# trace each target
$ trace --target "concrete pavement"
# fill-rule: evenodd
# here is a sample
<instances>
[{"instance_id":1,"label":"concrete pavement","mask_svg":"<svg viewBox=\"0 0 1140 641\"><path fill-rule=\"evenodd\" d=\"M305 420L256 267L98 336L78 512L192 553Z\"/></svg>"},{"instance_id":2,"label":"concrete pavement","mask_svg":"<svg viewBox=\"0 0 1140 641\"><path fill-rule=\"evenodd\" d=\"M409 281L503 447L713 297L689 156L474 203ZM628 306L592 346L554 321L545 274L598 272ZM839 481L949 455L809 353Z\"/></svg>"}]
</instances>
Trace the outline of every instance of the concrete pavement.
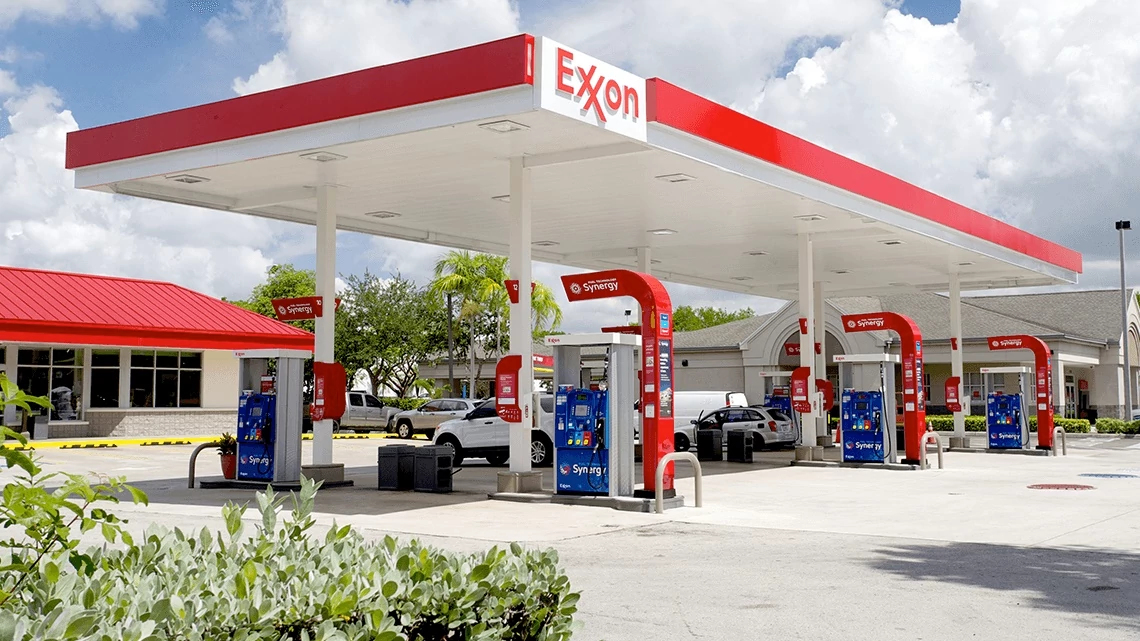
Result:
<instances>
[{"instance_id":1,"label":"concrete pavement","mask_svg":"<svg viewBox=\"0 0 1140 641\"><path fill-rule=\"evenodd\" d=\"M341 441L334 450L358 486L321 492L317 507L322 524L351 522L369 536L414 536L453 550L469 551L512 540L557 548L576 589L583 591L580 639L963 639L1140 639L1140 451L1122 447L1070 447L1070 457L1047 458L949 452L945 471L895 471L788 467L788 453L760 453L756 465L710 464L705 480L705 508L680 508L661 516L573 506L486 501L498 469L472 462L454 478L458 492L444 495L375 491L375 441ZM41 451L48 468L125 475L151 495L151 507L122 506L137 528L152 522L195 528L220 524L217 508L227 500L252 500L251 492L188 490L184 478L190 446ZM1041 483L1087 484L1096 488L1088 491L1031 490L1027 486ZM198 467L203 478L218 471L212 455L203 454ZM680 479L677 490L692 499L692 480ZM1138 478L1092 478L1089 473L1132 474Z\"/></svg>"}]
</instances>

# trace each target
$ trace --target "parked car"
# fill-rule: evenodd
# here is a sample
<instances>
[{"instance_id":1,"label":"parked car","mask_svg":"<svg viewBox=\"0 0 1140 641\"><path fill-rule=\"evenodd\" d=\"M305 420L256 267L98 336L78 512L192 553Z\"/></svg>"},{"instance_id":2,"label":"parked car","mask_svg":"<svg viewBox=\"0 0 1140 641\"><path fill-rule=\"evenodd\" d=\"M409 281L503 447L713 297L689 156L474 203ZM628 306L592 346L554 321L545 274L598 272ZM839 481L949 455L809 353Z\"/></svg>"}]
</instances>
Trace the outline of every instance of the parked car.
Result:
<instances>
[{"instance_id":1,"label":"parked car","mask_svg":"<svg viewBox=\"0 0 1140 641\"><path fill-rule=\"evenodd\" d=\"M674 393L674 449L681 452L689 450L695 440L694 421L722 407L733 406L745 407L749 404L745 395L740 392L718 391L679 391Z\"/></svg>"},{"instance_id":2,"label":"parked car","mask_svg":"<svg viewBox=\"0 0 1140 641\"><path fill-rule=\"evenodd\" d=\"M792 418L776 408L758 407L724 407L699 418L691 424L698 429L720 428L724 433L723 443L727 443L727 434L729 430L746 429L751 431L753 438L753 448L757 450L768 448L794 446L796 437Z\"/></svg>"},{"instance_id":3,"label":"parked car","mask_svg":"<svg viewBox=\"0 0 1140 641\"><path fill-rule=\"evenodd\" d=\"M393 417L400 412L399 408L385 405L375 396L361 390L346 391L345 413L340 420L334 423L334 432L338 432L341 428L352 429L359 433L379 429L386 429L391 431ZM311 414L312 407L309 403L304 409L302 424L302 432L312 432Z\"/></svg>"},{"instance_id":4,"label":"parked car","mask_svg":"<svg viewBox=\"0 0 1140 641\"><path fill-rule=\"evenodd\" d=\"M454 458L456 466L465 458L484 458L493 465L502 465L509 460L509 424L498 416L495 409L495 398L483 402L463 417L441 423L433 433L433 442L440 445L449 444L455 451ZM551 466L553 462L554 402L553 394L536 393L537 402L533 403L536 422L532 424L530 456L532 465L539 467Z\"/></svg>"},{"instance_id":5,"label":"parked car","mask_svg":"<svg viewBox=\"0 0 1140 641\"><path fill-rule=\"evenodd\" d=\"M429 401L417 409L400 412L393 417L390 432L394 431L400 438L410 438L417 433L431 434L438 425L445 421L465 416L481 402L469 399L453 398L443 398Z\"/></svg>"}]
</instances>

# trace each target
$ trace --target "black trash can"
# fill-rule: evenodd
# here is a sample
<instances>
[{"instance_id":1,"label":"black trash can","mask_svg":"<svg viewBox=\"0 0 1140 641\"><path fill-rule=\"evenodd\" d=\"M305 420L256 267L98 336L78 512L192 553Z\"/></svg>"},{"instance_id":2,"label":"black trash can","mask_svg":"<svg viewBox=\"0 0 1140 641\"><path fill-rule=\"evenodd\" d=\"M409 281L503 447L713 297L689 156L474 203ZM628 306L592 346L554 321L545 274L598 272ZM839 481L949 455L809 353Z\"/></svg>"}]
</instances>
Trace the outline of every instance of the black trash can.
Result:
<instances>
[{"instance_id":1,"label":"black trash can","mask_svg":"<svg viewBox=\"0 0 1140 641\"><path fill-rule=\"evenodd\" d=\"M415 446L400 445L378 447L378 489L404 491L413 489L414 479Z\"/></svg>"},{"instance_id":2,"label":"black trash can","mask_svg":"<svg viewBox=\"0 0 1140 641\"><path fill-rule=\"evenodd\" d=\"M421 492L448 493L452 491L453 458L454 452L450 444L440 446L432 446L414 447L415 453L414 491Z\"/></svg>"},{"instance_id":3,"label":"black trash can","mask_svg":"<svg viewBox=\"0 0 1140 641\"><path fill-rule=\"evenodd\" d=\"M723 433L721 429L698 429L696 432L697 448L697 457L699 461L719 461L723 460Z\"/></svg>"},{"instance_id":4,"label":"black trash can","mask_svg":"<svg viewBox=\"0 0 1140 641\"><path fill-rule=\"evenodd\" d=\"M753 438L750 431L741 429L729 431L727 437L727 458L728 462L749 463L753 462Z\"/></svg>"}]
</instances>

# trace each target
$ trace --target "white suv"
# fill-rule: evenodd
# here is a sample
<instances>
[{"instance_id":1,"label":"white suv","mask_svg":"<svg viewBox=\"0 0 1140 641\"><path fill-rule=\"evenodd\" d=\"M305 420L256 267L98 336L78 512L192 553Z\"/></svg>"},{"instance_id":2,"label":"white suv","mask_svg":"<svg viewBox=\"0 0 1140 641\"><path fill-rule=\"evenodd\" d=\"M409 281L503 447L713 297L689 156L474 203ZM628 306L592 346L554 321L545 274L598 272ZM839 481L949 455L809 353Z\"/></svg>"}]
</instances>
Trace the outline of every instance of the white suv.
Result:
<instances>
[{"instance_id":1,"label":"white suv","mask_svg":"<svg viewBox=\"0 0 1140 641\"><path fill-rule=\"evenodd\" d=\"M430 433L443 422L466 415L480 402L469 399L455 398L443 398L429 401L417 409L400 412L391 418L389 425L389 432L394 431L399 438L406 439L410 438L417 433Z\"/></svg>"},{"instance_id":2,"label":"white suv","mask_svg":"<svg viewBox=\"0 0 1140 641\"><path fill-rule=\"evenodd\" d=\"M437 445L450 444L455 451L454 458L457 467L464 458L484 458L493 465L502 465L509 460L509 424L498 416L495 409L495 398L483 402L463 417L443 422L434 430L433 441ZM554 398L552 394L538 394L533 405L538 427L532 426L530 455L532 465L539 467L551 466L553 462Z\"/></svg>"},{"instance_id":3,"label":"white suv","mask_svg":"<svg viewBox=\"0 0 1140 641\"><path fill-rule=\"evenodd\" d=\"M794 446L796 437L794 426L791 418L778 409L762 407L725 407L702 416L693 422L697 429L720 428L724 432L723 442L727 444L727 432L736 429L746 429L752 433L754 450L783 446Z\"/></svg>"}]
</instances>

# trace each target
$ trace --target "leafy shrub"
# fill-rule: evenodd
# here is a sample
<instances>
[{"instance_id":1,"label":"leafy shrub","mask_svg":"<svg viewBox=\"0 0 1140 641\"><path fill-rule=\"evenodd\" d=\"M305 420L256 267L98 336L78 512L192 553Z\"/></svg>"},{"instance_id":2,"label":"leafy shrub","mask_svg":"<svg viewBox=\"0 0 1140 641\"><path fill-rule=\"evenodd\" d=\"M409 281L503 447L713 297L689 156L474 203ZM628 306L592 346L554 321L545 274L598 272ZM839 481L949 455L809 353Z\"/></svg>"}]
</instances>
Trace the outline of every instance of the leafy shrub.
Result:
<instances>
[{"instance_id":1,"label":"leafy shrub","mask_svg":"<svg viewBox=\"0 0 1140 641\"><path fill-rule=\"evenodd\" d=\"M1054 416L1054 426L1063 428L1066 433L1089 433L1091 429L1091 425L1088 419L1074 419ZM1031 415L1028 420L1030 432L1036 432L1037 428L1037 420L1036 415Z\"/></svg>"},{"instance_id":2,"label":"leafy shrub","mask_svg":"<svg viewBox=\"0 0 1140 641\"><path fill-rule=\"evenodd\" d=\"M1091 425L1087 419L1073 419L1054 417L1054 423L1056 427L1063 427L1067 433L1088 433ZM927 416L927 428L936 431L953 431L953 416L941 415ZM965 417L965 427L967 432L986 432L986 417L979 415L970 415ZM1036 432L1037 426L1037 419L1035 414L1028 416L1028 423L1030 432ZM1099 419L1098 424L1098 431L1100 431L1100 423L1108 419Z\"/></svg>"},{"instance_id":3,"label":"leafy shrub","mask_svg":"<svg viewBox=\"0 0 1140 641\"><path fill-rule=\"evenodd\" d=\"M1096 426L1098 433L1119 434L1140 434L1140 421L1127 422L1120 419L1110 418L1101 418L1097 420Z\"/></svg>"},{"instance_id":4,"label":"leafy shrub","mask_svg":"<svg viewBox=\"0 0 1140 641\"><path fill-rule=\"evenodd\" d=\"M420 398L384 397L379 399L385 406L396 407L402 411L418 409L431 399Z\"/></svg>"},{"instance_id":5,"label":"leafy shrub","mask_svg":"<svg viewBox=\"0 0 1140 641\"><path fill-rule=\"evenodd\" d=\"M569 640L578 594L570 592L568 578L558 569L555 551L527 551L516 545L472 555L453 555L414 542L402 545L390 537L378 542L367 541L349 526L331 528L323 538L310 535L316 484L304 479L300 495L293 495L292 511L279 523L278 510L284 500L270 490L257 496L261 520L252 536L244 536L243 508L231 504L223 508L226 533L212 534L206 528L196 535L159 527L148 528L143 542L90 551L93 563L78 570L52 561L31 574L24 590L0 609L0 630L15 631L11 639L345 639L422 640L482 639ZM13 572L5 572L0 580L5 588L18 579Z\"/></svg>"}]
</instances>

